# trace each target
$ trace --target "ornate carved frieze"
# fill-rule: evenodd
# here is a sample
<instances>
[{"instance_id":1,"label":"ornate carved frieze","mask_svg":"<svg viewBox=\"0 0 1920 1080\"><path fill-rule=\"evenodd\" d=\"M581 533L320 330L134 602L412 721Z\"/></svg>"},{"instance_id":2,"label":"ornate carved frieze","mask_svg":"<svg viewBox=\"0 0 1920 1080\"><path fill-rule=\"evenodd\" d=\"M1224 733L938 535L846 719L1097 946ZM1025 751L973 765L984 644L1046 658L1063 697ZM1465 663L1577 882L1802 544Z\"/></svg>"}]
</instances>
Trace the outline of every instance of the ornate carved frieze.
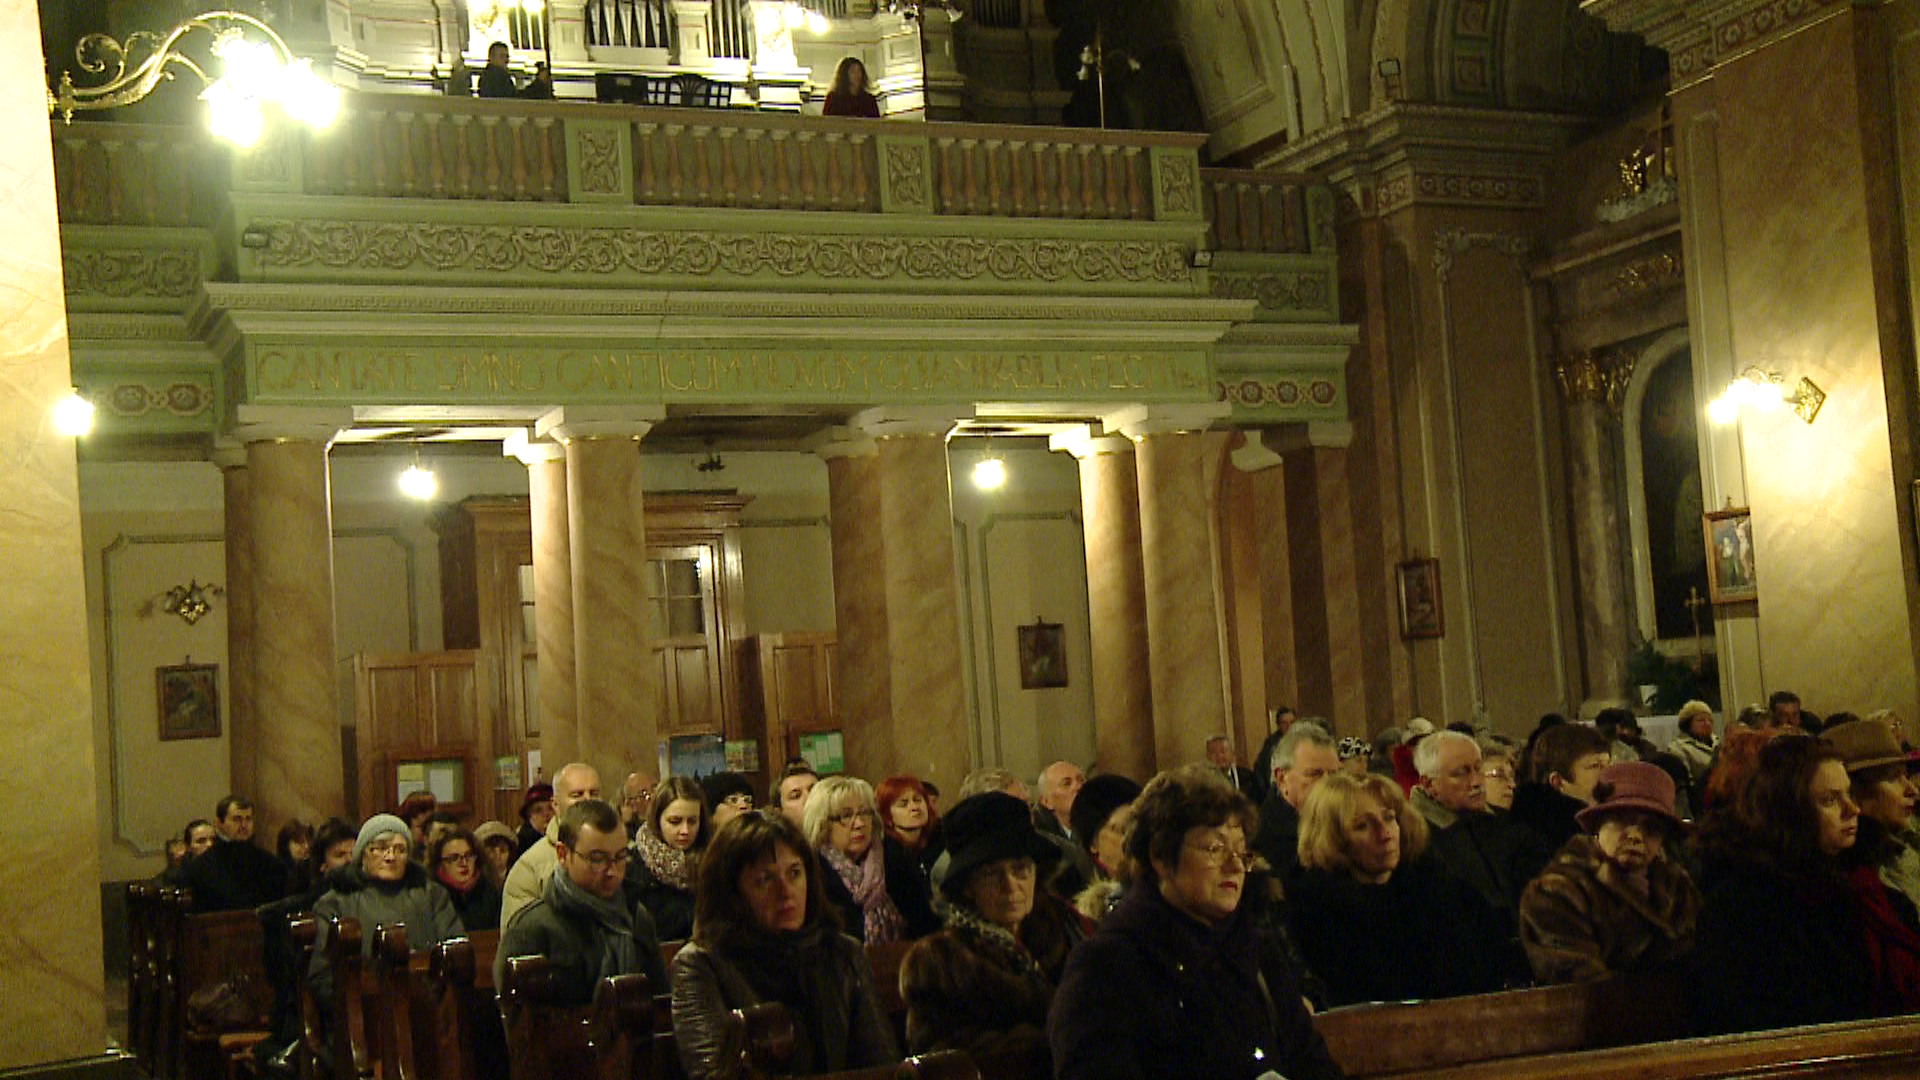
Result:
<instances>
[{"instance_id":1,"label":"ornate carved frieze","mask_svg":"<svg viewBox=\"0 0 1920 1080\"><path fill-rule=\"evenodd\" d=\"M1679 252L1669 250L1635 259L1618 268L1612 275L1611 286L1615 293L1624 296L1640 293L1655 288L1677 283L1684 278L1684 264Z\"/></svg>"},{"instance_id":2,"label":"ornate carved frieze","mask_svg":"<svg viewBox=\"0 0 1920 1080\"><path fill-rule=\"evenodd\" d=\"M1333 267L1285 269L1225 270L1216 267L1209 279L1210 295L1223 299L1253 299L1261 305L1255 317L1262 320L1331 322L1337 319Z\"/></svg>"},{"instance_id":3,"label":"ornate carved frieze","mask_svg":"<svg viewBox=\"0 0 1920 1080\"><path fill-rule=\"evenodd\" d=\"M1202 215L1198 161L1194 151L1162 147L1153 147L1150 151L1155 219L1165 221L1198 220Z\"/></svg>"},{"instance_id":4,"label":"ornate carved frieze","mask_svg":"<svg viewBox=\"0 0 1920 1080\"><path fill-rule=\"evenodd\" d=\"M1614 350L1610 351L1580 351L1561 354L1555 361L1555 373L1565 400L1570 403L1604 403L1610 413L1617 414L1626 389L1631 380L1637 357L1629 352Z\"/></svg>"},{"instance_id":5,"label":"ornate carved frieze","mask_svg":"<svg viewBox=\"0 0 1920 1080\"><path fill-rule=\"evenodd\" d=\"M1442 230L1435 238L1435 251L1433 261L1440 284L1444 287L1457 256L1475 248L1488 248L1508 256L1517 262L1525 258L1532 248L1532 240L1525 236L1494 232L1483 232L1461 229Z\"/></svg>"},{"instance_id":6,"label":"ornate carved frieze","mask_svg":"<svg viewBox=\"0 0 1920 1080\"><path fill-rule=\"evenodd\" d=\"M201 259L199 251L141 247L107 248L88 247L63 251L64 288L70 303L88 298L178 300L191 296L201 281Z\"/></svg>"},{"instance_id":7,"label":"ornate carved frieze","mask_svg":"<svg viewBox=\"0 0 1920 1080\"><path fill-rule=\"evenodd\" d=\"M268 246L257 254L258 265L273 270L321 269L394 273L451 272L588 277L665 275L708 279L806 276L828 282L914 280L988 281L1015 284L1180 284L1193 279L1184 245L1174 241L932 236L919 238L853 235L686 232L633 228L547 225L404 223L359 220L255 219L252 224L272 236Z\"/></svg>"},{"instance_id":8,"label":"ornate carved frieze","mask_svg":"<svg viewBox=\"0 0 1920 1080\"><path fill-rule=\"evenodd\" d=\"M893 213L919 213L930 214L934 212L931 155L931 145L927 139L883 136L878 139L881 168L882 211Z\"/></svg>"},{"instance_id":9,"label":"ornate carved frieze","mask_svg":"<svg viewBox=\"0 0 1920 1080\"><path fill-rule=\"evenodd\" d=\"M1604 20L1612 31L1642 34L1648 44L1668 51L1673 83L1676 89L1702 79L1711 69L1818 20L1843 12L1850 6L1842 0L1733 0L1723 3L1703 4L1680 0L1584 0L1583 10Z\"/></svg>"}]
</instances>

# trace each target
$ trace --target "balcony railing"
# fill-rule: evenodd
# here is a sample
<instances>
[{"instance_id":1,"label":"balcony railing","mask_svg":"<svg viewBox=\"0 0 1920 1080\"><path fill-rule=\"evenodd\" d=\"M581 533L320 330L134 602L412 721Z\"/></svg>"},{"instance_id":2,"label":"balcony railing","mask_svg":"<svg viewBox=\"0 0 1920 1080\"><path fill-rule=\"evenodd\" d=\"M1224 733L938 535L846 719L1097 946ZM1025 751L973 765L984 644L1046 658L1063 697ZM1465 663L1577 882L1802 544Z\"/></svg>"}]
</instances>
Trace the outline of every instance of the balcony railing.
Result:
<instances>
[{"instance_id":1,"label":"balcony railing","mask_svg":"<svg viewBox=\"0 0 1920 1080\"><path fill-rule=\"evenodd\" d=\"M1222 251L1284 254L1319 252L1307 178L1268 173L1197 168L1198 135L844 119L778 113L366 94L351 97L334 127L319 136L291 133L261 159L232 162L234 188L314 196L515 202L584 203L1051 219L1208 221L1208 247ZM108 123L55 124L55 159L61 219L72 224L197 225L210 223L222 156L196 129Z\"/></svg>"}]
</instances>

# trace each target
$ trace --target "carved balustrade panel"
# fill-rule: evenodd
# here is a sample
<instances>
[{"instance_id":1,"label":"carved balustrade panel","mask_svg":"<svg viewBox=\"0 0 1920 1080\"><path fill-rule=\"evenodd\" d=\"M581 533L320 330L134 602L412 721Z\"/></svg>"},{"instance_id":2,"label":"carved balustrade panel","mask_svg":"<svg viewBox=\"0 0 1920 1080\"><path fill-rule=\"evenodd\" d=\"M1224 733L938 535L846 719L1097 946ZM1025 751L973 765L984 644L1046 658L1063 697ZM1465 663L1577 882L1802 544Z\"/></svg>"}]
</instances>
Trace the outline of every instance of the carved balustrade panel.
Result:
<instances>
[{"instance_id":1,"label":"carved balustrade panel","mask_svg":"<svg viewBox=\"0 0 1920 1080\"><path fill-rule=\"evenodd\" d=\"M54 161L59 218L64 224L186 226L206 224L210 219L211 201L207 199L209 155L207 140L170 127L102 122L55 124Z\"/></svg>"},{"instance_id":2,"label":"carved balustrade panel","mask_svg":"<svg viewBox=\"0 0 1920 1080\"><path fill-rule=\"evenodd\" d=\"M1211 250L1258 253L1308 252L1311 248L1306 194L1311 184L1310 179L1286 174L1248 170L1205 169L1202 175L1201 191L1204 216L1210 224L1208 239Z\"/></svg>"}]
</instances>

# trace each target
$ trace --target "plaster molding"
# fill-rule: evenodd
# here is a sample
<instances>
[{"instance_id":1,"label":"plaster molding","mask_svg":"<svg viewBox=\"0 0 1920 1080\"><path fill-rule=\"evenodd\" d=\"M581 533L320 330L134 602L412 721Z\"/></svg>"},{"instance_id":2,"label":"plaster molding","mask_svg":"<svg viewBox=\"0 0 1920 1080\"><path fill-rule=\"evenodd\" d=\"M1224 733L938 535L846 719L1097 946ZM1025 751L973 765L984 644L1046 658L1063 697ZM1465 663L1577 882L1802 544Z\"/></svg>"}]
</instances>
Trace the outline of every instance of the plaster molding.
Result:
<instances>
[{"instance_id":1,"label":"plaster molding","mask_svg":"<svg viewBox=\"0 0 1920 1080\"><path fill-rule=\"evenodd\" d=\"M857 458L873 456L878 452L877 442L862 432L845 426L834 425L816 434L807 444L807 449L824 460L829 461L844 458Z\"/></svg>"},{"instance_id":2,"label":"plaster molding","mask_svg":"<svg viewBox=\"0 0 1920 1080\"><path fill-rule=\"evenodd\" d=\"M536 438L527 429L521 429L502 441L502 456L512 457L529 467L541 463L565 460L565 448L563 443Z\"/></svg>"},{"instance_id":3,"label":"plaster molding","mask_svg":"<svg viewBox=\"0 0 1920 1080\"><path fill-rule=\"evenodd\" d=\"M1202 404L1168 406L1164 405L1129 405L1110 412L1103 419L1104 429L1109 432L1117 431L1135 441L1155 435L1203 432L1231 415L1232 408L1225 400Z\"/></svg>"},{"instance_id":4,"label":"plaster molding","mask_svg":"<svg viewBox=\"0 0 1920 1080\"><path fill-rule=\"evenodd\" d=\"M1585 12L1604 21L1611 31L1641 35L1651 45L1669 52L1673 90L1678 90L1708 76L1713 68L1764 47L1811 24L1842 14L1860 3L1843 0L1722 0L1706 4L1677 0L1586 0L1580 5Z\"/></svg>"},{"instance_id":5,"label":"plaster molding","mask_svg":"<svg viewBox=\"0 0 1920 1080\"><path fill-rule=\"evenodd\" d=\"M533 430L537 438L552 439L564 445L579 440L604 439L643 439L666 415L664 406L598 405L568 405L550 411L537 420Z\"/></svg>"},{"instance_id":6,"label":"plaster molding","mask_svg":"<svg viewBox=\"0 0 1920 1080\"><path fill-rule=\"evenodd\" d=\"M303 406L239 404L234 408L234 424L232 436L246 443L280 441L313 442L329 447L339 433L354 427L353 409L349 406Z\"/></svg>"},{"instance_id":7,"label":"plaster molding","mask_svg":"<svg viewBox=\"0 0 1920 1080\"><path fill-rule=\"evenodd\" d=\"M1262 440L1271 450L1282 455L1301 452L1310 449L1347 449L1351 444L1354 431L1352 423L1345 421L1326 421L1283 425L1266 431Z\"/></svg>"},{"instance_id":8,"label":"plaster molding","mask_svg":"<svg viewBox=\"0 0 1920 1080\"><path fill-rule=\"evenodd\" d=\"M1065 452L1082 461L1105 455L1135 452L1135 445L1131 440L1122 436L1097 434L1094 425L1082 425L1072 430L1055 432L1049 436L1049 450L1059 452Z\"/></svg>"},{"instance_id":9,"label":"plaster molding","mask_svg":"<svg viewBox=\"0 0 1920 1080\"><path fill-rule=\"evenodd\" d=\"M849 427L874 440L904 436L948 435L959 422L975 417L973 409L941 405L885 405L864 410L851 417Z\"/></svg>"},{"instance_id":10,"label":"plaster molding","mask_svg":"<svg viewBox=\"0 0 1920 1080\"><path fill-rule=\"evenodd\" d=\"M1524 273L1523 262L1532 249L1532 240L1528 236L1498 232L1478 231L1457 228L1439 231L1435 236L1435 248L1433 261L1439 285L1444 291L1456 257L1477 247L1488 248L1509 256Z\"/></svg>"}]
</instances>

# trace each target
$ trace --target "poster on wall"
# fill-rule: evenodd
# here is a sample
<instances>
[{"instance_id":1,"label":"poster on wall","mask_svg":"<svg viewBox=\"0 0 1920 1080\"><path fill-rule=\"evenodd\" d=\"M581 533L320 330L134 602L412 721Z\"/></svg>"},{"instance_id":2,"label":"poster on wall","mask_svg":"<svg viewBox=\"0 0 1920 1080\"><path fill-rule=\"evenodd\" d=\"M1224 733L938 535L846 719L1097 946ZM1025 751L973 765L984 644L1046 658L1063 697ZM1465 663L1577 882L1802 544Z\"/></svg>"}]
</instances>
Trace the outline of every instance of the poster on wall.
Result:
<instances>
[{"instance_id":1,"label":"poster on wall","mask_svg":"<svg viewBox=\"0 0 1920 1080\"><path fill-rule=\"evenodd\" d=\"M1042 689L1066 687L1068 683L1063 625L1037 619L1033 624L1018 627L1018 653L1022 689Z\"/></svg>"},{"instance_id":2,"label":"poster on wall","mask_svg":"<svg viewBox=\"0 0 1920 1080\"><path fill-rule=\"evenodd\" d=\"M504 755L495 758L496 781L495 789L501 791L519 791L523 784L520 758L516 755Z\"/></svg>"},{"instance_id":3,"label":"poster on wall","mask_svg":"<svg viewBox=\"0 0 1920 1080\"><path fill-rule=\"evenodd\" d=\"M1749 508L1728 506L1725 510L1703 514L1703 532L1707 551L1708 573L1711 603L1718 605L1757 601L1757 578Z\"/></svg>"},{"instance_id":4,"label":"poster on wall","mask_svg":"<svg viewBox=\"0 0 1920 1080\"><path fill-rule=\"evenodd\" d=\"M658 755L659 772L662 777L683 776L696 779L727 769L727 761L724 739L720 734L672 736L660 741Z\"/></svg>"},{"instance_id":5,"label":"poster on wall","mask_svg":"<svg viewBox=\"0 0 1920 1080\"><path fill-rule=\"evenodd\" d=\"M839 730L798 734L798 746L800 755L820 775L835 775L845 771L843 737Z\"/></svg>"},{"instance_id":6,"label":"poster on wall","mask_svg":"<svg viewBox=\"0 0 1920 1080\"><path fill-rule=\"evenodd\" d=\"M186 664L156 668L159 726L159 739L163 741L219 737L221 730L217 677L218 664Z\"/></svg>"},{"instance_id":7,"label":"poster on wall","mask_svg":"<svg viewBox=\"0 0 1920 1080\"><path fill-rule=\"evenodd\" d=\"M725 757L727 770L743 773L754 773L760 769L758 740L730 740L725 743Z\"/></svg>"}]
</instances>

